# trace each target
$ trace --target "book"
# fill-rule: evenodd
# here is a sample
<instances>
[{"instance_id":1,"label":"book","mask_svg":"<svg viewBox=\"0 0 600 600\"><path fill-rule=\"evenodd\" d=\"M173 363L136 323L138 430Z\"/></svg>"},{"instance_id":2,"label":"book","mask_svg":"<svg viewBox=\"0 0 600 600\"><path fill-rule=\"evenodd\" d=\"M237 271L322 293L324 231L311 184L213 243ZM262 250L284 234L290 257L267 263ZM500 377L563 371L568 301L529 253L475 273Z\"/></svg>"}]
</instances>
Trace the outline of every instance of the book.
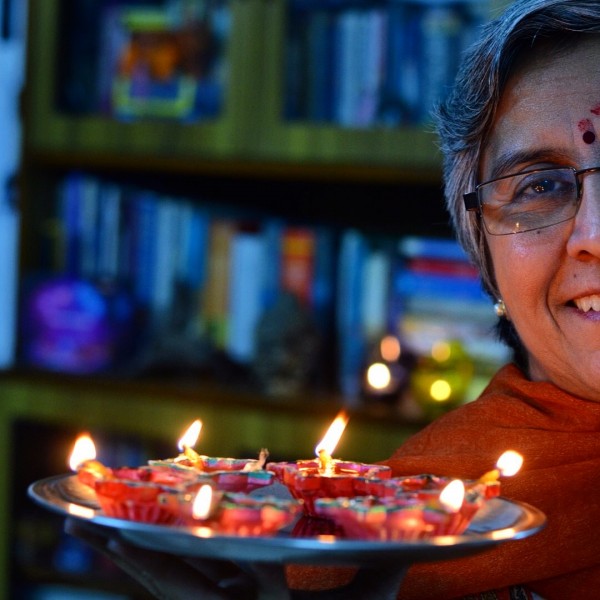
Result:
<instances>
[{"instance_id":1,"label":"book","mask_svg":"<svg viewBox=\"0 0 600 600\"><path fill-rule=\"evenodd\" d=\"M62 271L67 275L74 277L79 277L81 248L82 246L80 220L81 202L81 174L73 172L69 174L60 182L58 192L58 216L60 233L57 240L57 253L60 257L58 261Z\"/></svg>"},{"instance_id":2,"label":"book","mask_svg":"<svg viewBox=\"0 0 600 600\"><path fill-rule=\"evenodd\" d=\"M463 27L460 9L453 5L446 5L432 4L421 7L421 13L417 23L419 44L418 52L419 60L419 104L420 108L417 114L418 122L430 122L430 112L435 103L444 98L451 88L457 71L462 48L461 41Z\"/></svg>"},{"instance_id":3,"label":"book","mask_svg":"<svg viewBox=\"0 0 600 600\"><path fill-rule=\"evenodd\" d=\"M122 234L120 224L122 209L122 187L113 183L104 182L99 186L97 214L98 221L97 242L97 264L95 277L105 280L117 281L120 273L120 247Z\"/></svg>"},{"instance_id":4,"label":"book","mask_svg":"<svg viewBox=\"0 0 600 600\"><path fill-rule=\"evenodd\" d=\"M209 231L208 252L208 266L206 283L203 289L201 301L201 321L206 335L216 348L224 350L227 344L227 334L229 310L229 288L230 256L232 244L236 229L236 222L232 219L214 217L211 222Z\"/></svg>"},{"instance_id":5,"label":"book","mask_svg":"<svg viewBox=\"0 0 600 600\"><path fill-rule=\"evenodd\" d=\"M368 250L367 240L361 232L355 229L347 229L341 234L339 255L336 303L337 354L338 364L337 373L339 389L350 405L359 401L362 385L362 373L366 352L366 341L364 336L362 307L364 270L364 266Z\"/></svg>"},{"instance_id":6,"label":"book","mask_svg":"<svg viewBox=\"0 0 600 600\"><path fill-rule=\"evenodd\" d=\"M312 291L310 303L315 322L322 335L328 335L329 331L333 329L335 306L336 275L338 246L336 233L329 227L319 224L315 229L315 255Z\"/></svg>"},{"instance_id":7,"label":"book","mask_svg":"<svg viewBox=\"0 0 600 600\"><path fill-rule=\"evenodd\" d=\"M430 237L424 236L409 236L411 235L400 238L397 249L399 255L405 258L424 258L450 260L469 262L466 253L455 239Z\"/></svg>"},{"instance_id":8,"label":"book","mask_svg":"<svg viewBox=\"0 0 600 600\"><path fill-rule=\"evenodd\" d=\"M142 307L150 308L154 286L156 254L157 250L156 238L158 211L157 204L158 200L155 194L146 190L135 190L128 199L131 204L131 229L130 274L134 296L136 300Z\"/></svg>"},{"instance_id":9,"label":"book","mask_svg":"<svg viewBox=\"0 0 600 600\"><path fill-rule=\"evenodd\" d=\"M311 121L320 122L329 122L332 117L332 92L334 68L334 16L330 10L316 10L310 12L308 16L308 23L306 27L306 44L304 50L307 64L306 71L306 90L307 116Z\"/></svg>"},{"instance_id":10,"label":"book","mask_svg":"<svg viewBox=\"0 0 600 600\"><path fill-rule=\"evenodd\" d=\"M263 304L266 310L274 306L280 294L281 286L282 237L286 224L283 219L270 217L264 220L261 227L265 246L265 264L263 268Z\"/></svg>"},{"instance_id":11,"label":"book","mask_svg":"<svg viewBox=\"0 0 600 600\"><path fill-rule=\"evenodd\" d=\"M405 297L451 298L464 301L468 300L478 302L490 302L482 287L480 279L471 275L454 274L450 272L446 273L417 272L401 267L394 276L393 284L395 293Z\"/></svg>"},{"instance_id":12,"label":"book","mask_svg":"<svg viewBox=\"0 0 600 600\"><path fill-rule=\"evenodd\" d=\"M231 242L229 269L227 341L225 349L232 358L241 363L249 364L254 357L257 324L264 308L263 295L264 269L269 257L265 255L266 244L261 232L239 230L234 233Z\"/></svg>"},{"instance_id":13,"label":"book","mask_svg":"<svg viewBox=\"0 0 600 600\"><path fill-rule=\"evenodd\" d=\"M315 255L315 233L312 228L289 226L282 231L281 248L281 263L280 267L281 277L281 289L295 295L303 305L309 306L311 301L314 275Z\"/></svg>"},{"instance_id":14,"label":"book","mask_svg":"<svg viewBox=\"0 0 600 600\"><path fill-rule=\"evenodd\" d=\"M191 289L200 290L204 285L207 277L208 261L208 248L211 217L207 207L195 205L187 201L183 207L183 233L182 248L177 278Z\"/></svg>"},{"instance_id":15,"label":"book","mask_svg":"<svg viewBox=\"0 0 600 600\"><path fill-rule=\"evenodd\" d=\"M168 316L174 300L175 286L180 239L178 235L179 219L179 203L171 198L161 197L156 201L156 221L154 242L155 246L154 275L152 279L151 300L150 306L152 315L155 319L162 319Z\"/></svg>"},{"instance_id":16,"label":"book","mask_svg":"<svg viewBox=\"0 0 600 600\"><path fill-rule=\"evenodd\" d=\"M389 311L389 304L391 289L391 255L385 248L372 248L367 251L363 271L361 318L364 337L367 343L372 344L382 337L387 331L387 327Z\"/></svg>"}]
</instances>

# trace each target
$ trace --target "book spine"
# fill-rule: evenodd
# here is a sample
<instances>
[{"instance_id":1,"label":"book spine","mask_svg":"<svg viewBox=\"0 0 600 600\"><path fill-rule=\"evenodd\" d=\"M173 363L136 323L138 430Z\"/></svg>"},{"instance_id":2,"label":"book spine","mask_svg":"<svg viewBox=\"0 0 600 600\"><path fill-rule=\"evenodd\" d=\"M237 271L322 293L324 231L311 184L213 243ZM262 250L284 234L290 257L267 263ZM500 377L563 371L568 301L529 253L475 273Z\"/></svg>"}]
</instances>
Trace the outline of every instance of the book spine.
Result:
<instances>
[{"instance_id":1,"label":"book spine","mask_svg":"<svg viewBox=\"0 0 600 600\"><path fill-rule=\"evenodd\" d=\"M349 405L358 403L360 397L362 385L362 372L364 365L366 346L363 329L361 304L364 264L367 251L366 239L358 230L350 229L343 232L340 243L337 296L337 338L338 382L339 388Z\"/></svg>"},{"instance_id":2,"label":"book spine","mask_svg":"<svg viewBox=\"0 0 600 600\"><path fill-rule=\"evenodd\" d=\"M202 306L202 321L208 337L217 349L225 349L227 342L228 314L229 270L231 246L236 226L233 220L221 218L212 219L210 227L207 281L203 291Z\"/></svg>"},{"instance_id":3,"label":"book spine","mask_svg":"<svg viewBox=\"0 0 600 600\"><path fill-rule=\"evenodd\" d=\"M283 230L281 261L281 290L295 295L303 305L308 306L311 300L314 275L315 247L315 233L312 228L288 227Z\"/></svg>"},{"instance_id":4,"label":"book spine","mask_svg":"<svg viewBox=\"0 0 600 600\"><path fill-rule=\"evenodd\" d=\"M81 241L80 276L92 280L96 278L98 274L99 224L99 208L100 182L97 178L89 176L84 176L81 180L81 200L80 221Z\"/></svg>"},{"instance_id":5,"label":"book spine","mask_svg":"<svg viewBox=\"0 0 600 600\"><path fill-rule=\"evenodd\" d=\"M283 232L286 226L283 220L275 218L270 218L263 222L262 227L265 249L265 264L263 274L264 278L263 287L263 304L266 310L274 306L281 292L281 280L282 246Z\"/></svg>"},{"instance_id":6,"label":"book spine","mask_svg":"<svg viewBox=\"0 0 600 600\"><path fill-rule=\"evenodd\" d=\"M193 289L200 290L205 284L207 276L208 262L208 253L209 235L211 218L209 213L205 208L197 206L192 206L189 218L189 233L187 238L187 245L184 255L184 262L182 276L184 281Z\"/></svg>"},{"instance_id":7,"label":"book spine","mask_svg":"<svg viewBox=\"0 0 600 600\"><path fill-rule=\"evenodd\" d=\"M365 259L362 288L363 292L361 310L364 335L368 343L374 343L386 333L389 310L391 264L391 257L385 249L371 249Z\"/></svg>"},{"instance_id":8,"label":"book spine","mask_svg":"<svg viewBox=\"0 0 600 600\"><path fill-rule=\"evenodd\" d=\"M120 224L121 214L121 186L109 183L101 183L99 191L98 214L98 236L97 277L115 282L119 276L119 258L121 238L121 228Z\"/></svg>"},{"instance_id":9,"label":"book spine","mask_svg":"<svg viewBox=\"0 0 600 600\"><path fill-rule=\"evenodd\" d=\"M167 316L173 304L179 239L177 238L178 216L178 206L176 201L163 197L158 200L157 205L155 247L155 271L152 284L151 299L152 314L155 318L161 319Z\"/></svg>"},{"instance_id":10,"label":"book spine","mask_svg":"<svg viewBox=\"0 0 600 600\"><path fill-rule=\"evenodd\" d=\"M226 349L228 353L234 360L246 364L250 363L254 356L256 336L256 327L263 310L263 271L266 261L264 240L260 232L252 232L238 231L234 235L231 243L228 298L229 303L228 316L227 344Z\"/></svg>"},{"instance_id":11,"label":"book spine","mask_svg":"<svg viewBox=\"0 0 600 600\"><path fill-rule=\"evenodd\" d=\"M131 255L132 259L132 270L134 297L143 307L150 308L152 294L154 286L156 254L157 250L155 242L157 233L157 198L149 191L138 191L133 194L131 199L132 207L132 229L133 233L131 241L132 245Z\"/></svg>"}]
</instances>

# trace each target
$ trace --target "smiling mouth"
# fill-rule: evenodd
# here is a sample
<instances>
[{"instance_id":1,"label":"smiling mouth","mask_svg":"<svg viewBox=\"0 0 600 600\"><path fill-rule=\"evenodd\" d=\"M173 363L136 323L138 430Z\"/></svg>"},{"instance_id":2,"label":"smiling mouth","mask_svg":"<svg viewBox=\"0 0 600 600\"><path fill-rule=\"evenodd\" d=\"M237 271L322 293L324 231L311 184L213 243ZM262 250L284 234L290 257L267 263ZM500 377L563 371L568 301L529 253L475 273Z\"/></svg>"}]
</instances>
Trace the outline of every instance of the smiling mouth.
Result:
<instances>
[{"instance_id":1,"label":"smiling mouth","mask_svg":"<svg viewBox=\"0 0 600 600\"><path fill-rule=\"evenodd\" d=\"M596 312L600 311L600 294L594 294L594 295L578 298L573 300L573 302L578 309L583 312L588 312L592 310Z\"/></svg>"}]
</instances>

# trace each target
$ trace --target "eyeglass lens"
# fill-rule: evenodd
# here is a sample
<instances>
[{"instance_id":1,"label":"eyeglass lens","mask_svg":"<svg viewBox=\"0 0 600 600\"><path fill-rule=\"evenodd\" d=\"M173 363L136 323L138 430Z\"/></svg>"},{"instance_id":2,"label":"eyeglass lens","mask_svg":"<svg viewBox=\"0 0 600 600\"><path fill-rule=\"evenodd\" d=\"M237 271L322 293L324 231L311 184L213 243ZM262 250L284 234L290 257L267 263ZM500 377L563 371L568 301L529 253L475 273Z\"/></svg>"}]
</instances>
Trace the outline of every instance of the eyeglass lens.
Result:
<instances>
[{"instance_id":1,"label":"eyeglass lens","mask_svg":"<svg viewBox=\"0 0 600 600\"><path fill-rule=\"evenodd\" d=\"M558 168L539 170L505 177L481 185L478 190L481 211L484 223L489 233L499 235L529 231L547 227L572 219L577 213L579 202L578 172L570 168Z\"/></svg>"}]
</instances>

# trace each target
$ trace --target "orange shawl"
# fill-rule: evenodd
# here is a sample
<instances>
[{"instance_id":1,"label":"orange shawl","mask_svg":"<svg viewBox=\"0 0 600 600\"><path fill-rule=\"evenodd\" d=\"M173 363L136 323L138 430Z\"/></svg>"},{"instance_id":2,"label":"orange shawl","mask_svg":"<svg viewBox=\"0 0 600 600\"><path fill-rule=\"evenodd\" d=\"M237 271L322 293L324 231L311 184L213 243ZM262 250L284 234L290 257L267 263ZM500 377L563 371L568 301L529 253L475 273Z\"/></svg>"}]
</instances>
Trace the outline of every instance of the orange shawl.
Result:
<instances>
[{"instance_id":1,"label":"orange shawl","mask_svg":"<svg viewBox=\"0 0 600 600\"><path fill-rule=\"evenodd\" d=\"M515 365L507 365L497 373L479 399L445 415L418 433L404 444L386 461L397 475L428 473L464 478L476 478L490 469L503 451L513 448L524 456L524 465L517 475L502 481L502 495L507 498L524 501L542 510L549 519L543 531L525 539L506 542L488 551L467 558L413 565L403 581L398 598L405 600L445 600L522 584L549 600L598 598L600 586L600 432L600 404L569 395L552 384L528 381ZM289 571L290 586L315 589L348 580L349 570L293 567Z\"/></svg>"}]
</instances>

